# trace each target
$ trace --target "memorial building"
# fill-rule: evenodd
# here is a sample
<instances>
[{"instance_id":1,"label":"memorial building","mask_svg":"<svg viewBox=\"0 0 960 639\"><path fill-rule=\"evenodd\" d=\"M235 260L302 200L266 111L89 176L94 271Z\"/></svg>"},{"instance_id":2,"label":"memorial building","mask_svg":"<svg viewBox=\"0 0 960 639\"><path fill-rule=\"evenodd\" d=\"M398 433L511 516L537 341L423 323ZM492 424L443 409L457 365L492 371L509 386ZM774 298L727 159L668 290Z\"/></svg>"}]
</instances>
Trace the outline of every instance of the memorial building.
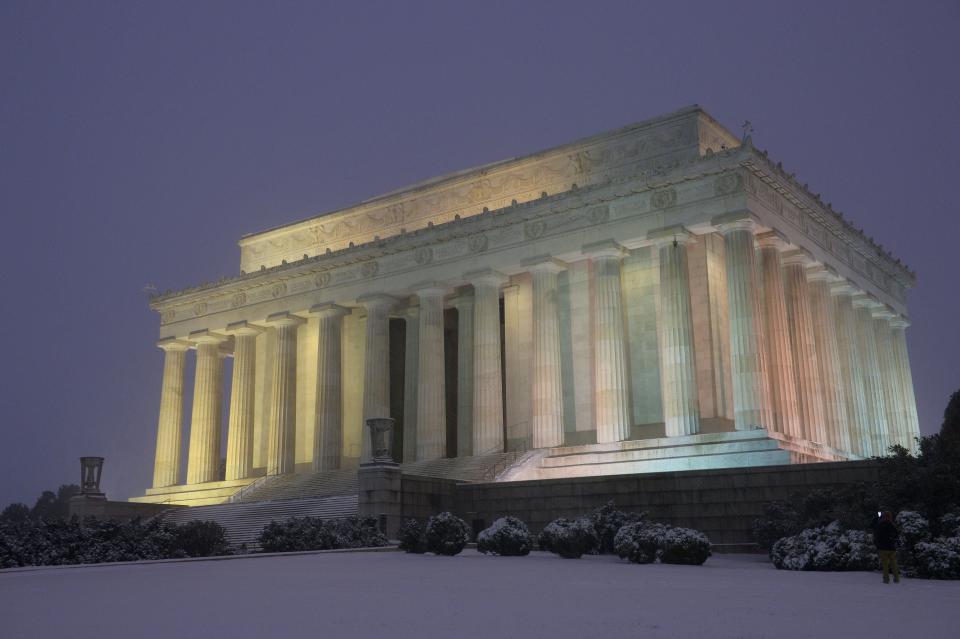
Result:
<instances>
[{"instance_id":1,"label":"memorial building","mask_svg":"<svg viewBox=\"0 0 960 639\"><path fill-rule=\"evenodd\" d=\"M856 460L885 453L894 444L914 448L918 425L905 332L909 326L905 295L915 275L744 135L734 135L697 106L540 152L438 177L338 210L240 238L239 275L152 297L164 363L152 487L134 501L191 505L310 497L356 490L357 467L372 457L365 419L392 417L392 452L406 473L493 482Z\"/></svg>"}]
</instances>

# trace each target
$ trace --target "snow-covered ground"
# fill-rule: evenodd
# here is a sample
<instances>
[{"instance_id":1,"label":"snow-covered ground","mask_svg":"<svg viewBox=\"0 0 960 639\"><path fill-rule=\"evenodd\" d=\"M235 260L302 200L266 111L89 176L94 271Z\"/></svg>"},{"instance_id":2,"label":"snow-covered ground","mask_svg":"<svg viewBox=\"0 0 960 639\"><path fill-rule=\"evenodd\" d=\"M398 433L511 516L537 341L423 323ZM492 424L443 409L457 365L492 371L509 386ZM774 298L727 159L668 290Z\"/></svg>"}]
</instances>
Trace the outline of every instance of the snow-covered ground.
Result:
<instances>
[{"instance_id":1,"label":"snow-covered ground","mask_svg":"<svg viewBox=\"0 0 960 639\"><path fill-rule=\"evenodd\" d=\"M150 639L311 637L324 638L477 638L708 637L899 637L957 637L960 624L960 582L906 580L898 586L882 584L879 573L800 573L775 570L763 556L714 556L703 566L633 565L608 556L566 560L539 551L523 558L488 557L469 550L456 557L418 556L395 552L322 554L176 563L153 563L0 573L0 636L11 639L54 638L135 638Z\"/></svg>"}]
</instances>

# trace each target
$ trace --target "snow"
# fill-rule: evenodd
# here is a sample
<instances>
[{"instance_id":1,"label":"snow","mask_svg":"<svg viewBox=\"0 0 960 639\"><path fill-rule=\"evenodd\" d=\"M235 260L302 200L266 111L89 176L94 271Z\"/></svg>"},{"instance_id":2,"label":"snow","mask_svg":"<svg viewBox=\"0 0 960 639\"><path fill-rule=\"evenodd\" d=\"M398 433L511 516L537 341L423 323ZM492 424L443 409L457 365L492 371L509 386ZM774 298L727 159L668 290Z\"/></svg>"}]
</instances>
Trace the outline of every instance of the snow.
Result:
<instances>
[{"instance_id":1,"label":"snow","mask_svg":"<svg viewBox=\"0 0 960 639\"><path fill-rule=\"evenodd\" d=\"M20 639L63 637L162 639L296 637L500 638L681 637L954 637L960 618L960 583L909 579L898 585L884 585L878 572L796 572L775 570L765 557L752 555L714 555L702 566L632 564L612 556L588 556L572 561L539 551L524 557L494 557L468 550L454 557L384 552L343 552L166 563L162 562L0 572L0 635Z\"/></svg>"}]
</instances>

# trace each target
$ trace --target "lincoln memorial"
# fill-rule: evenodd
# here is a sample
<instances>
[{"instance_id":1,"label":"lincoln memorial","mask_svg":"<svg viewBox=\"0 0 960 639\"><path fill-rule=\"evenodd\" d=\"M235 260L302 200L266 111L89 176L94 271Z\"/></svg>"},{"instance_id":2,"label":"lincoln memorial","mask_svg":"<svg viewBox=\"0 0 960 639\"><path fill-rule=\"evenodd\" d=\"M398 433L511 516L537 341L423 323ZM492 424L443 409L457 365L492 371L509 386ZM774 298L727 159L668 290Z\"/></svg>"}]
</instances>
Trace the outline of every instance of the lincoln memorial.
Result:
<instances>
[{"instance_id":1,"label":"lincoln memorial","mask_svg":"<svg viewBox=\"0 0 960 639\"><path fill-rule=\"evenodd\" d=\"M134 501L195 505L312 495L310 487L349 481L371 454L366 418L393 417L392 458L415 472L495 482L855 460L883 454L894 444L912 449L919 432L905 332L909 324L905 297L916 276L753 142L749 133L735 135L696 106L522 157L433 178L352 206L242 237L238 275L151 297L164 358L159 418L155 435L153 486Z\"/></svg>"}]
</instances>

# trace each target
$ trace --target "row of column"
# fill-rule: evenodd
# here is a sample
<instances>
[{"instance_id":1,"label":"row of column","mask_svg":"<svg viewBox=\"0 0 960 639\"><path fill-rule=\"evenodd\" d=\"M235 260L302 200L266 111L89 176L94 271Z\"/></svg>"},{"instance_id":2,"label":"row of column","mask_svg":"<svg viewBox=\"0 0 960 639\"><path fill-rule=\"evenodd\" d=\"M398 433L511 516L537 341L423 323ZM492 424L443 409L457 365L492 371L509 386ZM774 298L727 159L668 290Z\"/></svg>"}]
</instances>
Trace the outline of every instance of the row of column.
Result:
<instances>
[{"instance_id":1,"label":"row of column","mask_svg":"<svg viewBox=\"0 0 960 639\"><path fill-rule=\"evenodd\" d=\"M918 430L904 331L907 323L771 232L757 236L754 221L743 218L717 222L724 237L734 426L738 430L763 428L863 455L881 454L893 443L908 445ZM178 483L186 349L195 346L197 354L187 484L218 480L223 346L232 335L234 361L229 414L226 480L249 477L252 470L256 337L263 329L241 321L219 332L199 331L186 340L163 340L159 346L166 352L154 479L155 488ZM700 431L687 248L695 237L683 227L670 227L649 233L659 261L659 337L662 403L666 436L692 435ZM593 263L594 282L592 303L594 392L597 440L601 444L630 438L630 390L621 282L622 246L609 240L582 247ZM499 298L507 277L491 269L465 274L474 291L472 309L461 306L461 329L471 332L460 348L472 350L472 371L461 371L461 416L470 434L469 450L474 456L503 450L503 399ZM405 406L416 427L404 437L405 455L429 460L446 455L446 412L444 336L444 284L427 283L415 289L419 304L408 311L407 366L416 382L407 388ZM546 255L524 264L532 276L531 431L535 449L563 444L563 395L557 277L566 264ZM314 469L327 470L339 467L342 449L342 398L341 343L342 319L350 310L331 303L311 308L319 323ZM297 330L304 318L281 312L266 319L274 341L267 474L285 474L294 470ZM363 418L389 416L389 317L399 299L378 293L357 299L366 309ZM368 436L363 437L362 460L370 456Z\"/></svg>"}]
</instances>

